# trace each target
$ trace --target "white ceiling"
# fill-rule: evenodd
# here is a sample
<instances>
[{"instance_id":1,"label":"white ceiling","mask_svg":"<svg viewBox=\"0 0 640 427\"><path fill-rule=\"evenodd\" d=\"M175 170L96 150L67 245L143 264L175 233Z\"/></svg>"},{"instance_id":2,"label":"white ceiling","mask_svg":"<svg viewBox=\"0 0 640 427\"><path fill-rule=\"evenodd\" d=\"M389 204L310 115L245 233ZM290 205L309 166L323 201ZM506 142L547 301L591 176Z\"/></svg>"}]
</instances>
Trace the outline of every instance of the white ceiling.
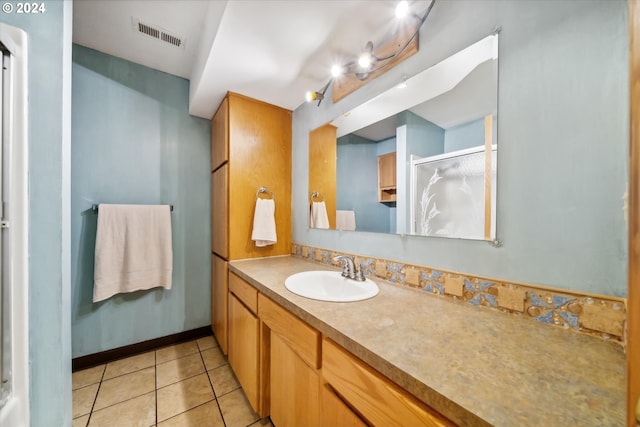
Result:
<instances>
[{"instance_id":1,"label":"white ceiling","mask_svg":"<svg viewBox=\"0 0 640 427\"><path fill-rule=\"evenodd\" d=\"M358 54L370 39L376 44L393 30L395 23L394 8L397 0L318 0L212 0L74 0L73 42L78 44L190 80L189 113L210 119L224 95L229 90L293 110L303 102L305 90L318 90L329 80L331 64L337 61L346 62ZM179 48L138 32L133 23L134 18L185 39L184 47ZM427 1L416 1L413 6L419 14L426 9Z\"/></svg>"}]
</instances>

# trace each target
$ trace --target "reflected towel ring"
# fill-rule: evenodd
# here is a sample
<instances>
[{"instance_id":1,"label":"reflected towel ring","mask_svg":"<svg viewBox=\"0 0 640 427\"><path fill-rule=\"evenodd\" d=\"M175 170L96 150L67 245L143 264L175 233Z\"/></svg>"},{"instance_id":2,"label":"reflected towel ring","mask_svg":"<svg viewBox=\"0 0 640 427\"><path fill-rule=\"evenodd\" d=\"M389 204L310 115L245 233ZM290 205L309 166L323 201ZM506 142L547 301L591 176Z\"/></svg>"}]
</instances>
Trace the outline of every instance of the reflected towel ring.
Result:
<instances>
[{"instance_id":1,"label":"reflected towel ring","mask_svg":"<svg viewBox=\"0 0 640 427\"><path fill-rule=\"evenodd\" d=\"M271 196L271 199L275 200L275 196L273 192L269 188L265 187L260 187L256 193L256 198L258 198L261 193L263 194L267 194Z\"/></svg>"},{"instance_id":2,"label":"reflected towel ring","mask_svg":"<svg viewBox=\"0 0 640 427\"><path fill-rule=\"evenodd\" d=\"M311 201L324 201L324 196L318 192L316 191L315 191L311 193ZM317 198L321 200L314 200L314 198Z\"/></svg>"}]
</instances>

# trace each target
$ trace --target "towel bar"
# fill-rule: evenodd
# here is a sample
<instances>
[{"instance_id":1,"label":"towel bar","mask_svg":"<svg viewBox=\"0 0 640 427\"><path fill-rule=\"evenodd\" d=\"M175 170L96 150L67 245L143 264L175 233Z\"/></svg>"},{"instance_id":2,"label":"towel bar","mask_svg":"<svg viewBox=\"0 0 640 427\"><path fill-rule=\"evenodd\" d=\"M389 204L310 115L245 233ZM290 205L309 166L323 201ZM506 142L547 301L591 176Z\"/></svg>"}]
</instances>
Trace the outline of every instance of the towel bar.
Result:
<instances>
[{"instance_id":1,"label":"towel bar","mask_svg":"<svg viewBox=\"0 0 640 427\"><path fill-rule=\"evenodd\" d=\"M318 201L324 201L324 196L320 193L316 191L315 191L311 193L311 201L315 201L314 198L319 198L320 200Z\"/></svg>"},{"instance_id":2,"label":"towel bar","mask_svg":"<svg viewBox=\"0 0 640 427\"><path fill-rule=\"evenodd\" d=\"M259 195L260 193L269 194L271 197L271 199L275 199L275 196L273 192L269 188L265 187L260 187L256 193L256 198L260 196Z\"/></svg>"},{"instance_id":3,"label":"towel bar","mask_svg":"<svg viewBox=\"0 0 640 427\"><path fill-rule=\"evenodd\" d=\"M92 211L97 214L99 205L97 204L92 204ZM174 206L173 205L169 205L170 207L170 211L172 211L174 210Z\"/></svg>"}]
</instances>

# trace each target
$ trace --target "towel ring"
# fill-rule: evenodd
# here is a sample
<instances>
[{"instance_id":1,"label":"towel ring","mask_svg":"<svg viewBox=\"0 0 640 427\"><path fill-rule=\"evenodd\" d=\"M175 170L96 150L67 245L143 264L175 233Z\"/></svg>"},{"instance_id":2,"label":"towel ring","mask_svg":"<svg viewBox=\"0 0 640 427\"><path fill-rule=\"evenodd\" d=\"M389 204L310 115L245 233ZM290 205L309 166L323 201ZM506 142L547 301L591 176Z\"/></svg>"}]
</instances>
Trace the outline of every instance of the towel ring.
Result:
<instances>
[{"instance_id":1,"label":"towel ring","mask_svg":"<svg viewBox=\"0 0 640 427\"><path fill-rule=\"evenodd\" d=\"M256 193L256 198L258 198L261 193L263 194L267 194L271 196L271 199L275 200L275 196L273 192L269 188L265 187L260 187Z\"/></svg>"},{"instance_id":2,"label":"towel ring","mask_svg":"<svg viewBox=\"0 0 640 427\"><path fill-rule=\"evenodd\" d=\"M318 192L316 191L315 191L311 193L311 201L324 201L324 196ZM317 198L321 200L314 200L314 198Z\"/></svg>"}]
</instances>

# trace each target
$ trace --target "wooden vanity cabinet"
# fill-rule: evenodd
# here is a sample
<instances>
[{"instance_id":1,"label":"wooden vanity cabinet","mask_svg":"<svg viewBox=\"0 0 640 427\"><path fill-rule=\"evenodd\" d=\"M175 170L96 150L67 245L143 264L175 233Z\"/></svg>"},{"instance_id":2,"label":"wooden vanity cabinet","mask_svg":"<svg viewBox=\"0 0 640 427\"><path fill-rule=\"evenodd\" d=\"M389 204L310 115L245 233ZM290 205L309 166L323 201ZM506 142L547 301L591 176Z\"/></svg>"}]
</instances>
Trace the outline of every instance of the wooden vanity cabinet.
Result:
<instances>
[{"instance_id":1,"label":"wooden vanity cabinet","mask_svg":"<svg viewBox=\"0 0 640 427\"><path fill-rule=\"evenodd\" d=\"M306 323L297 316L257 290L254 286L233 272L228 273L229 362L253 409L262 417L269 415L275 427L314 427L331 426L354 427L377 426L381 427L406 426L451 427L455 425L396 384Z\"/></svg>"},{"instance_id":2,"label":"wooden vanity cabinet","mask_svg":"<svg viewBox=\"0 0 640 427\"><path fill-rule=\"evenodd\" d=\"M260 336L259 332L260 324L257 314L258 293L256 289L231 271L229 275L229 313L228 360L251 405L256 413L261 413L260 391Z\"/></svg>"},{"instance_id":3,"label":"wooden vanity cabinet","mask_svg":"<svg viewBox=\"0 0 640 427\"><path fill-rule=\"evenodd\" d=\"M263 325L262 332L263 342L269 344L262 349L268 353L269 369L265 375L268 379L268 388L270 415L274 425L278 427L295 427L299 426L320 427L320 392L321 388L320 357L320 333L306 324L295 316L263 295L259 293L258 312Z\"/></svg>"},{"instance_id":4,"label":"wooden vanity cabinet","mask_svg":"<svg viewBox=\"0 0 640 427\"><path fill-rule=\"evenodd\" d=\"M322 372L324 380L342 397L346 404L355 410L372 426L396 427L409 426L451 427L455 425L445 418L390 381L366 364L329 339L324 338L322 342ZM332 408L323 407L322 412L332 411Z\"/></svg>"},{"instance_id":5,"label":"wooden vanity cabinet","mask_svg":"<svg viewBox=\"0 0 640 427\"><path fill-rule=\"evenodd\" d=\"M228 353L227 333L228 323L227 262L232 260L289 254L291 244L291 111L234 93L228 93L212 118L211 125L211 248L213 257L211 289L212 301L212 328L224 354ZM267 187L272 193L276 203L275 215L277 238L277 244L257 248L251 237L257 192L260 187Z\"/></svg>"},{"instance_id":6,"label":"wooden vanity cabinet","mask_svg":"<svg viewBox=\"0 0 640 427\"><path fill-rule=\"evenodd\" d=\"M396 202L396 153L393 152L378 156L378 202Z\"/></svg>"}]
</instances>

